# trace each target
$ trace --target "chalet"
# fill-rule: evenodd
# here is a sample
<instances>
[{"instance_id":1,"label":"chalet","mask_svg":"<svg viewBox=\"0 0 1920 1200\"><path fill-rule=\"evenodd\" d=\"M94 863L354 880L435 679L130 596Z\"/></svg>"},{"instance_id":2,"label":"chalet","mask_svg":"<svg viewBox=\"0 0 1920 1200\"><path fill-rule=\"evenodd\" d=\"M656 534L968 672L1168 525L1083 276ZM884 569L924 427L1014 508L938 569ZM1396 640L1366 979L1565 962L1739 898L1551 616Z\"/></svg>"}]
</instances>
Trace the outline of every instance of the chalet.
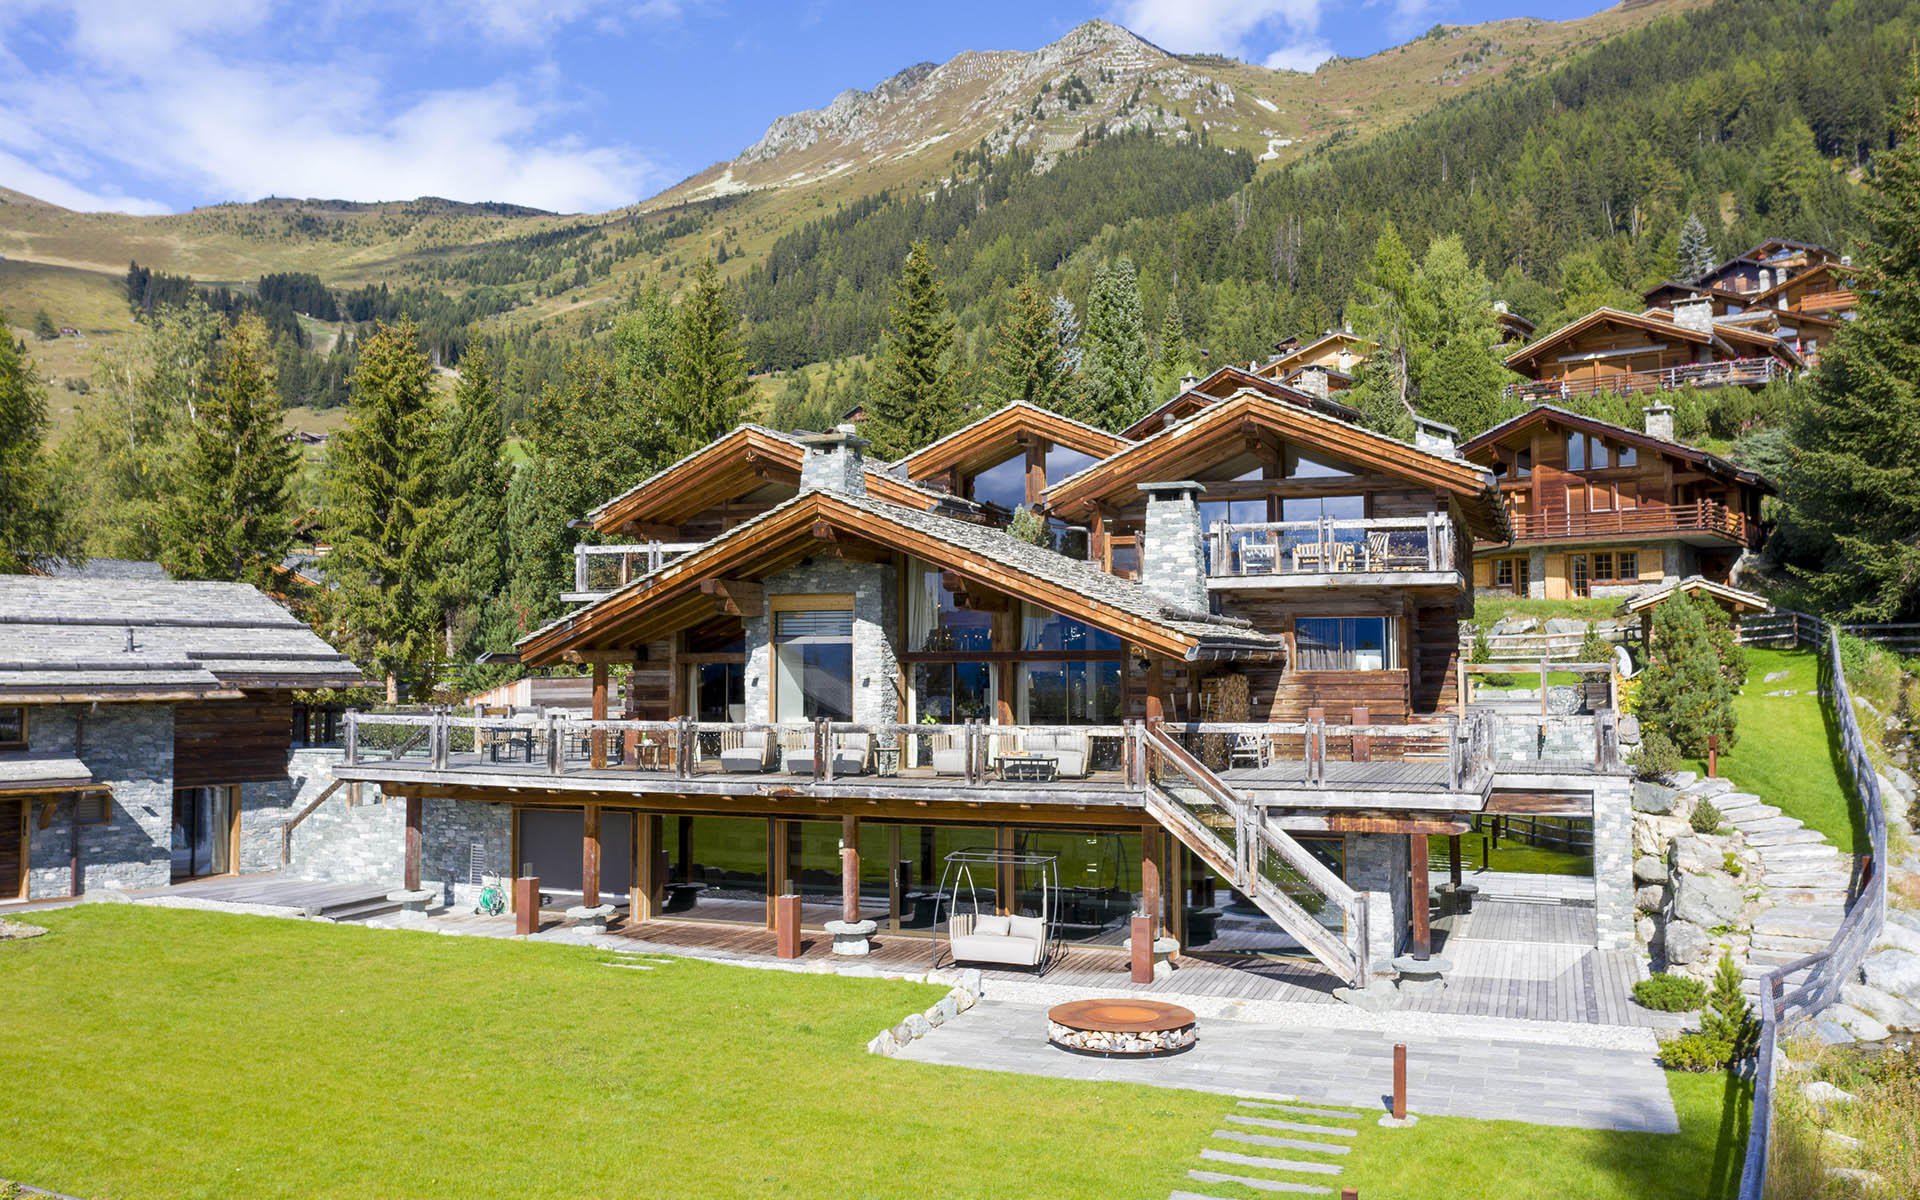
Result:
<instances>
[{"instance_id":1,"label":"chalet","mask_svg":"<svg viewBox=\"0 0 1920 1200\"><path fill-rule=\"evenodd\" d=\"M1510 526L1510 539L1479 539L1474 548L1473 585L1477 591L1549 599L1638 594L1666 587L1692 575L1725 584L1742 555L1760 545L1760 500L1775 490L1763 477L1672 438L1672 408L1657 402L1646 409L1646 428L1637 431L1543 404L1468 441L1460 452L1495 474Z\"/></svg>"},{"instance_id":2,"label":"chalet","mask_svg":"<svg viewBox=\"0 0 1920 1200\"><path fill-rule=\"evenodd\" d=\"M1295 345L1270 359L1254 373L1270 379L1281 380L1306 367L1351 374L1376 347L1374 343L1346 329L1329 331L1311 342Z\"/></svg>"},{"instance_id":3,"label":"chalet","mask_svg":"<svg viewBox=\"0 0 1920 1200\"><path fill-rule=\"evenodd\" d=\"M1597 309L1514 352L1505 360L1508 367L1528 378L1505 388L1507 396L1536 401L1600 394L1636 394L1690 387L1760 387L1804 369L1808 365L1788 337L1715 317L1709 300L1696 299L1676 304L1674 310L1650 309L1638 315L1608 308Z\"/></svg>"},{"instance_id":4,"label":"chalet","mask_svg":"<svg viewBox=\"0 0 1920 1200\"><path fill-rule=\"evenodd\" d=\"M361 672L300 622L253 588L242 584L174 582L129 569L105 578L0 577L0 901L65 897L105 888L148 889L190 878L277 869L282 863L281 829L303 791L325 775L324 761L338 752L296 749L309 738L295 691L359 684Z\"/></svg>"},{"instance_id":5,"label":"chalet","mask_svg":"<svg viewBox=\"0 0 1920 1200\"><path fill-rule=\"evenodd\" d=\"M1222 400L1247 391L1283 402L1307 406L1342 420L1358 422L1360 413L1330 396L1328 381L1336 374L1317 367L1297 367L1291 380L1282 380L1227 365L1216 370L1203 379L1191 376L1182 379L1182 390L1120 432L1128 441L1141 439L1185 419ZM1340 389L1352 381L1350 376L1340 376ZM1304 375L1314 376L1308 380L1300 379Z\"/></svg>"},{"instance_id":6,"label":"chalet","mask_svg":"<svg viewBox=\"0 0 1920 1200\"><path fill-rule=\"evenodd\" d=\"M1563 718L1466 706L1459 682L1457 616L1470 602L1472 546L1509 538L1495 475L1444 447L1420 448L1379 436L1310 402L1239 386L1150 435L1117 437L1023 404L1002 409L888 466L871 463L852 428L798 439L746 426L587 514L601 534L654 539L617 548L621 569L578 589L578 606L518 644L522 664L589 671L587 712L351 713L337 779L405 800L405 886L466 905L483 883L529 878L582 919L690 938L813 928L858 953L869 935L910 940L953 928L950 864L967 866L976 936L1021 939L1036 920L1069 945L1117 946L1138 914L1186 948L1304 950L1338 983L1367 984L1398 952L1428 950L1428 839L1457 840L1481 814L1523 810L1591 821L1604 870L1593 879L1596 943L1624 947L1632 938L1628 787L1603 704ZM1042 513L1056 533L1038 546L997 527L1019 505Z\"/></svg>"}]
</instances>

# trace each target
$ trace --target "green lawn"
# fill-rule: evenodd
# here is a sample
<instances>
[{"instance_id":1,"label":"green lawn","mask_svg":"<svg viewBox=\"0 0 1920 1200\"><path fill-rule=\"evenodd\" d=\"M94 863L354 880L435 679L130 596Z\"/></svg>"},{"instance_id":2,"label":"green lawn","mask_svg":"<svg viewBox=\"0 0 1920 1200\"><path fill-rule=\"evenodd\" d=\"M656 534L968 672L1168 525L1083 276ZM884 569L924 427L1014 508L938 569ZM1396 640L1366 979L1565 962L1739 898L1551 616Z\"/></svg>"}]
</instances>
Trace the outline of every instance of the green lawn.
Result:
<instances>
[{"instance_id":1,"label":"green lawn","mask_svg":"<svg viewBox=\"0 0 1920 1200\"><path fill-rule=\"evenodd\" d=\"M757 971L681 959L647 973L602 967L609 955L574 947L428 935L197 912L99 905L33 915L52 935L0 946L8 1019L0 1027L0 1078L32 1083L0 1089L0 1172L70 1194L100 1197L510 1196L1159 1197L1184 1186L1228 1103L1216 1095L1108 1083L1085 1084L908 1063L865 1054L870 1033L941 994L926 985ZM1728 1195L1744 1137L1746 1091L1718 1077L1672 1076L1669 1083L1684 1127L1680 1136L1627 1134L1435 1117L1398 1132L1365 1120L1342 1182L1369 1199L1540 1195L1647 1200ZM1210 1194L1255 1197L1234 1185L1206 1185Z\"/></svg>"},{"instance_id":2,"label":"green lawn","mask_svg":"<svg viewBox=\"0 0 1920 1200\"><path fill-rule=\"evenodd\" d=\"M1844 786L1844 758L1829 709L1815 693L1821 685L1817 656L1812 650L1747 649L1748 681L1735 701L1738 741L1732 750L1719 755L1719 772L1743 791L1750 792L1821 833L1842 850L1862 853L1868 842ZM1685 762L1687 768L1705 775L1704 760ZM1787 671L1788 678L1767 682L1766 675ZM1793 696L1768 696L1767 691L1794 690Z\"/></svg>"},{"instance_id":3,"label":"green lawn","mask_svg":"<svg viewBox=\"0 0 1920 1200\"><path fill-rule=\"evenodd\" d=\"M1524 598L1509 596L1478 596L1476 600L1472 621L1490 632L1493 624L1505 617L1533 618L1542 622L1555 618L1571 618L1583 621L1598 621L1618 617L1621 601L1617 598L1575 597L1559 600Z\"/></svg>"}]
</instances>

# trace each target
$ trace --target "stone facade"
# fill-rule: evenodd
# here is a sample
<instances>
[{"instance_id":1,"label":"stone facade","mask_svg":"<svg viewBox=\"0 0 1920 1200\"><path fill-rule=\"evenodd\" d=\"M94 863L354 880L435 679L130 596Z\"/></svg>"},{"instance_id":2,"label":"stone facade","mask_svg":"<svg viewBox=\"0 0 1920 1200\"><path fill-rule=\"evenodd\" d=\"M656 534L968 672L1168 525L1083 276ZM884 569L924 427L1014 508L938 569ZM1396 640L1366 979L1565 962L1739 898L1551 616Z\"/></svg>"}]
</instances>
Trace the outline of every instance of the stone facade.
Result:
<instances>
[{"instance_id":1,"label":"stone facade","mask_svg":"<svg viewBox=\"0 0 1920 1200\"><path fill-rule=\"evenodd\" d=\"M1194 612L1205 613L1209 606L1202 531L1197 497L1205 488L1194 482L1140 484L1147 497L1141 547L1141 585L1169 603Z\"/></svg>"},{"instance_id":2,"label":"stone facade","mask_svg":"<svg viewBox=\"0 0 1920 1200\"><path fill-rule=\"evenodd\" d=\"M512 808L509 804L426 798L422 811L422 887L441 892L442 902L458 909L470 909L477 903L485 876L511 876L516 865L512 863ZM404 850L404 803L396 801L389 806L401 814L396 846ZM396 887L401 877L397 872L393 877Z\"/></svg>"},{"instance_id":3,"label":"stone facade","mask_svg":"<svg viewBox=\"0 0 1920 1200\"><path fill-rule=\"evenodd\" d=\"M832 432L802 439L807 451L801 465L799 485L801 491L816 489L843 492L864 496L866 492L864 451L870 443L855 435L853 427L847 424Z\"/></svg>"},{"instance_id":4,"label":"stone facade","mask_svg":"<svg viewBox=\"0 0 1920 1200\"><path fill-rule=\"evenodd\" d=\"M1596 944L1601 950L1630 949L1634 942L1633 818L1632 779L1607 776L1597 780L1593 796L1592 842L1596 913Z\"/></svg>"},{"instance_id":5,"label":"stone facade","mask_svg":"<svg viewBox=\"0 0 1920 1200\"><path fill-rule=\"evenodd\" d=\"M1345 879L1350 887L1366 894L1369 933L1371 941L1370 956L1377 969L1400 951L1410 935L1412 892L1410 869L1411 838L1400 834L1346 834L1345 839Z\"/></svg>"},{"instance_id":6,"label":"stone facade","mask_svg":"<svg viewBox=\"0 0 1920 1200\"><path fill-rule=\"evenodd\" d=\"M899 636L897 571L890 565L855 563L820 557L765 579L764 590L770 610L773 598L789 595L849 593L853 595L853 720L864 723L891 723L900 718L901 673L894 649ZM766 611L743 618L748 657L746 668L746 712L748 720L770 719L773 669L770 614Z\"/></svg>"},{"instance_id":7,"label":"stone facade","mask_svg":"<svg viewBox=\"0 0 1920 1200\"><path fill-rule=\"evenodd\" d=\"M135 889L167 886L171 873L173 709L165 704L117 704L93 706L44 706L33 709L30 726L31 750L37 754L73 755L86 764L97 784L112 789L108 824L80 827L77 842L83 892L104 888ZM44 829L41 825L41 803L36 803L30 821L28 898L66 896L73 891L72 855L75 849L72 798L60 797Z\"/></svg>"}]
</instances>

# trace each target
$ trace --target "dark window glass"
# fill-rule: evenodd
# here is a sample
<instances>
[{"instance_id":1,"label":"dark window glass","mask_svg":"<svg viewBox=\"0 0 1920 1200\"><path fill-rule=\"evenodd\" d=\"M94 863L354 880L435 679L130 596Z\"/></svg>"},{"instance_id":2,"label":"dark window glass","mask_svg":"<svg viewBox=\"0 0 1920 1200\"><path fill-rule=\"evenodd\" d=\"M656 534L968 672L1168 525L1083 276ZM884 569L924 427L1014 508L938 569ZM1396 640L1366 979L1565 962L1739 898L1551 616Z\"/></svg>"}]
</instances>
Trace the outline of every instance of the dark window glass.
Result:
<instances>
[{"instance_id":1,"label":"dark window glass","mask_svg":"<svg viewBox=\"0 0 1920 1200\"><path fill-rule=\"evenodd\" d=\"M1301 618L1295 622L1295 638L1299 670L1377 670L1390 668L1392 663L1387 644L1387 621L1380 617L1362 618Z\"/></svg>"},{"instance_id":2,"label":"dark window glass","mask_svg":"<svg viewBox=\"0 0 1920 1200\"><path fill-rule=\"evenodd\" d=\"M972 480L971 499L992 504L1011 510L1026 504L1026 457L1020 454L978 474Z\"/></svg>"}]
</instances>

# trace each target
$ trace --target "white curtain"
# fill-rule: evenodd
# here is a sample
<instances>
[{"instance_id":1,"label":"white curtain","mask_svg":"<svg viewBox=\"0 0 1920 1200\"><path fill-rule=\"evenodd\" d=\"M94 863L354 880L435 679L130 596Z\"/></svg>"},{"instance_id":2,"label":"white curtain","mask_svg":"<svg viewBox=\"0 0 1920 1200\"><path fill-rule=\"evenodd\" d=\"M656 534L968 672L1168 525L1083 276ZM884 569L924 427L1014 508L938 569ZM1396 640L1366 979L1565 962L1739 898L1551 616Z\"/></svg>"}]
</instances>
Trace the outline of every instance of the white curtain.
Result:
<instances>
[{"instance_id":1,"label":"white curtain","mask_svg":"<svg viewBox=\"0 0 1920 1200\"><path fill-rule=\"evenodd\" d=\"M910 651L921 651L927 649L935 630L938 614L933 590L940 585L935 568L917 559L911 561L907 619L908 647Z\"/></svg>"},{"instance_id":2,"label":"white curtain","mask_svg":"<svg viewBox=\"0 0 1920 1200\"><path fill-rule=\"evenodd\" d=\"M1028 651L1041 649L1046 625L1053 615L1047 610L1039 608L1031 604L1023 604L1022 639L1022 649Z\"/></svg>"}]
</instances>

